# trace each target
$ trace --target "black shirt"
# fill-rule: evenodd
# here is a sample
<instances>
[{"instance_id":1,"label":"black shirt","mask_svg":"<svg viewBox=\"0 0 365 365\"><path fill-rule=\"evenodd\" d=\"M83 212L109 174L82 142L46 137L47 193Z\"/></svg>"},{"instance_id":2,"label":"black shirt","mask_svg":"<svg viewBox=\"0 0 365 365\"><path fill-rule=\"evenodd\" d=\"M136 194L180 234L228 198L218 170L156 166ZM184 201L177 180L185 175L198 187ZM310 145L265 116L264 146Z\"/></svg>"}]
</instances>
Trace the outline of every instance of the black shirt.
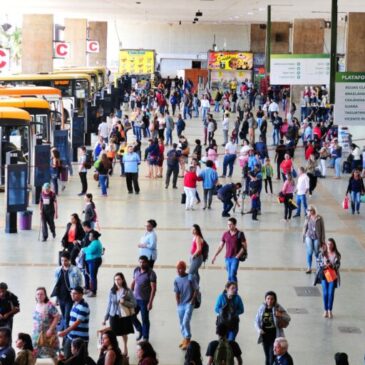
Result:
<instances>
[{"instance_id":1,"label":"black shirt","mask_svg":"<svg viewBox=\"0 0 365 365\"><path fill-rule=\"evenodd\" d=\"M66 301L72 301L70 294L70 284L68 274L68 270L61 269L61 271L59 279L57 283L58 289L58 294L59 292L58 299L60 299Z\"/></svg>"},{"instance_id":2,"label":"black shirt","mask_svg":"<svg viewBox=\"0 0 365 365\"><path fill-rule=\"evenodd\" d=\"M273 337L275 338L276 336L276 327L274 322L273 313L273 309L271 308L266 308L263 314L262 323L262 329L265 333L264 332L264 336Z\"/></svg>"},{"instance_id":3,"label":"black shirt","mask_svg":"<svg viewBox=\"0 0 365 365\"><path fill-rule=\"evenodd\" d=\"M210 342L207 349L206 354L207 357L214 357L215 350L217 349L219 342L220 341L216 340ZM231 346L234 357L236 357L237 358L241 356L242 352L237 342L233 341L229 341L229 343Z\"/></svg>"},{"instance_id":4,"label":"black shirt","mask_svg":"<svg viewBox=\"0 0 365 365\"><path fill-rule=\"evenodd\" d=\"M15 307L19 308L19 301L17 297L12 293L8 291L7 291L5 295L5 297L0 299L0 314L2 315L8 313ZM14 316L10 316L9 318L0 320L0 326L4 326L7 325L12 318Z\"/></svg>"}]
</instances>

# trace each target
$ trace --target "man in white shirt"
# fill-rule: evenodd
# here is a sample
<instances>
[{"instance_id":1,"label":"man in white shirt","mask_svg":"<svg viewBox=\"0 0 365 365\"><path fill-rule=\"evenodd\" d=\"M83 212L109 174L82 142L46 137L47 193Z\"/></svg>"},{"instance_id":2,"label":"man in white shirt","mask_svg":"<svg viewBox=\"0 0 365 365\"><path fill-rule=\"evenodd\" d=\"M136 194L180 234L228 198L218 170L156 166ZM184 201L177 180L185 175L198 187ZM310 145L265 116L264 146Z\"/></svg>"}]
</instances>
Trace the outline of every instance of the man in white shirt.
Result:
<instances>
[{"instance_id":1,"label":"man in white shirt","mask_svg":"<svg viewBox=\"0 0 365 365\"><path fill-rule=\"evenodd\" d=\"M228 177L232 177L234 164L236 158L237 150L237 145L234 141L234 139L233 139L225 145L225 154L223 164L223 175L220 177L226 177L227 171L227 167L229 167L229 173Z\"/></svg>"},{"instance_id":2,"label":"man in white shirt","mask_svg":"<svg viewBox=\"0 0 365 365\"><path fill-rule=\"evenodd\" d=\"M105 143L108 143L109 133L109 127L104 117L102 121L99 125L98 127L99 137L100 135L103 139Z\"/></svg>"},{"instance_id":3,"label":"man in white shirt","mask_svg":"<svg viewBox=\"0 0 365 365\"><path fill-rule=\"evenodd\" d=\"M271 100L271 103L270 103L268 108L269 116L272 118L274 112L279 112L279 105L273 100Z\"/></svg>"},{"instance_id":4,"label":"man in white shirt","mask_svg":"<svg viewBox=\"0 0 365 365\"><path fill-rule=\"evenodd\" d=\"M296 191L297 196L296 197L297 210L295 215L292 217L300 217L301 211L301 205L303 202L304 212L304 216L305 216L307 208L307 199L306 194L308 193L309 189L309 178L306 173L304 167L300 167L299 170L299 174L297 182Z\"/></svg>"},{"instance_id":5,"label":"man in white shirt","mask_svg":"<svg viewBox=\"0 0 365 365\"><path fill-rule=\"evenodd\" d=\"M210 110L210 103L208 99L207 95L203 95L203 98L201 100L202 120L205 121L206 121L208 113Z\"/></svg>"},{"instance_id":6,"label":"man in white shirt","mask_svg":"<svg viewBox=\"0 0 365 365\"><path fill-rule=\"evenodd\" d=\"M228 142L229 124L229 112L226 112L224 115L224 117L222 123L222 128L223 132L224 142L222 146L225 146Z\"/></svg>"}]
</instances>

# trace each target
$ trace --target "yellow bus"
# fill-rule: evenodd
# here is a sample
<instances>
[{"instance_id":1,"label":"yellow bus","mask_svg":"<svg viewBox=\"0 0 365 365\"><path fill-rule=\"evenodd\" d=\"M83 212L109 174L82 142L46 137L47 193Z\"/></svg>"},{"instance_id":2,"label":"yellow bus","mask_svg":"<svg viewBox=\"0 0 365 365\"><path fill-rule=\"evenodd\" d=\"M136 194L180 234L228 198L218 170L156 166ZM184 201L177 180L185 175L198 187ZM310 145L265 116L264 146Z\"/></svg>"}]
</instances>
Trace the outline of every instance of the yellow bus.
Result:
<instances>
[{"instance_id":1,"label":"yellow bus","mask_svg":"<svg viewBox=\"0 0 365 365\"><path fill-rule=\"evenodd\" d=\"M32 159L31 155L32 147L32 132L30 127L31 117L27 111L12 107L0 107L0 157L1 155L0 164L0 181L1 185L4 185L5 179L5 175L6 153L16 151L18 154L18 162L28 162L28 169L32 164ZM30 175L28 172L28 178Z\"/></svg>"},{"instance_id":2,"label":"yellow bus","mask_svg":"<svg viewBox=\"0 0 365 365\"><path fill-rule=\"evenodd\" d=\"M53 138L55 127L51 120L50 115L50 106L47 100L37 98L25 97L23 98L0 98L0 107L13 107L25 110L31 115L32 121L32 133L37 136L41 136L43 142L53 144Z\"/></svg>"},{"instance_id":3,"label":"yellow bus","mask_svg":"<svg viewBox=\"0 0 365 365\"><path fill-rule=\"evenodd\" d=\"M30 86L20 87L0 87L0 97L34 97L49 101L51 112L51 119L54 125L56 130L61 129L68 129L70 125L66 123L64 116L65 115L64 110L61 91L59 89L48 87L34 87Z\"/></svg>"}]
</instances>

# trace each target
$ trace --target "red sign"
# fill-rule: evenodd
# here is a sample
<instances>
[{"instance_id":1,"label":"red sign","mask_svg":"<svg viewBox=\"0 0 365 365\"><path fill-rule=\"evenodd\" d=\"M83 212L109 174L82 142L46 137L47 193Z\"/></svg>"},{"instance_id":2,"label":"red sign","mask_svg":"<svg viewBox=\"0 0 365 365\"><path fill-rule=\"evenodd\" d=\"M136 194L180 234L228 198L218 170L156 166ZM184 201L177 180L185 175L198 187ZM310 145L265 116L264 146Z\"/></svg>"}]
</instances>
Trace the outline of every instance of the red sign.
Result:
<instances>
[{"instance_id":1,"label":"red sign","mask_svg":"<svg viewBox=\"0 0 365 365\"><path fill-rule=\"evenodd\" d=\"M10 54L9 49L0 48L0 69L2 69L9 68L10 60Z\"/></svg>"},{"instance_id":2,"label":"red sign","mask_svg":"<svg viewBox=\"0 0 365 365\"><path fill-rule=\"evenodd\" d=\"M100 49L99 43L98 41L94 41L91 40L87 41L87 53L99 53Z\"/></svg>"},{"instance_id":3,"label":"red sign","mask_svg":"<svg viewBox=\"0 0 365 365\"><path fill-rule=\"evenodd\" d=\"M57 58L65 58L68 56L69 52L69 44L65 42L54 42L54 57Z\"/></svg>"}]
</instances>

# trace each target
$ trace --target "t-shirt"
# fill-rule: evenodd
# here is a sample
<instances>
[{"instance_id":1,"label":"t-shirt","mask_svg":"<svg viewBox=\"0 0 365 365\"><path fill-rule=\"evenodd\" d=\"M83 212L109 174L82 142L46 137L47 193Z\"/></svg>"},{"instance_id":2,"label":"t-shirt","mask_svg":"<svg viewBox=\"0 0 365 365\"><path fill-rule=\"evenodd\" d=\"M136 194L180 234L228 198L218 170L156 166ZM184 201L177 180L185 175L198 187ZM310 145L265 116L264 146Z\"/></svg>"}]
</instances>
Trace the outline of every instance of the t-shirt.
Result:
<instances>
[{"instance_id":1,"label":"t-shirt","mask_svg":"<svg viewBox=\"0 0 365 365\"><path fill-rule=\"evenodd\" d=\"M15 360L15 353L14 349L10 346L8 347L6 347L0 348L0 364L3 365L13 365Z\"/></svg>"},{"instance_id":2,"label":"t-shirt","mask_svg":"<svg viewBox=\"0 0 365 365\"><path fill-rule=\"evenodd\" d=\"M189 279L189 275L187 274L184 276L179 276L175 279L174 284L174 292L179 294L180 296L180 305L186 304L190 302L193 294L193 291L197 290L199 287L196 279L194 275L192 279Z\"/></svg>"},{"instance_id":3,"label":"t-shirt","mask_svg":"<svg viewBox=\"0 0 365 365\"><path fill-rule=\"evenodd\" d=\"M232 235L229 230L223 233L221 241L222 240L226 245L226 253L225 258L230 258L235 257L241 248L241 243L245 242L246 241L244 233L237 230L235 234ZM239 233L241 235L240 238L241 242L239 242L238 241L238 237Z\"/></svg>"},{"instance_id":4,"label":"t-shirt","mask_svg":"<svg viewBox=\"0 0 365 365\"><path fill-rule=\"evenodd\" d=\"M144 272L141 271L140 267L138 267L134 270L134 274L133 276L135 281L134 294L136 299L139 300L149 301L151 293L151 282L156 283L157 281L157 277L155 273L152 269L150 269Z\"/></svg>"},{"instance_id":5,"label":"t-shirt","mask_svg":"<svg viewBox=\"0 0 365 365\"><path fill-rule=\"evenodd\" d=\"M206 354L207 357L214 357L215 350L217 349L219 343L220 342L216 340L210 342L207 349ZM237 342L233 341L229 341L230 346L231 346L234 357L238 357L241 356L242 352Z\"/></svg>"},{"instance_id":6,"label":"t-shirt","mask_svg":"<svg viewBox=\"0 0 365 365\"><path fill-rule=\"evenodd\" d=\"M55 210L54 205L55 200L56 202L56 197L54 192L53 191L49 191L49 193L43 192L42 190L40 199L41 197L42 208L43 212L46 212L50 214L53 214Z\"/></svg>"},{"instance_id":7,"label":"t-shirt","mask_svg":"<svg viewBox=\"0 0 365 365\"><path fill-rule=\"evenodd\" d=\"M67 336L68 339L72 340L76 338L81 338L87 342L89 338L89 316L90 312L88 303L82 299L79 303L75 303L72 308L70 313L70 317L69 326L71 326L78 320L82 321L77 327L77 328L68 333Z\"/></svg>"},{"instance_id":8,"label":"t-shirt","mask_svg":"<svg viewBox=\"0 0 365 365\"><path fill-rule=\"evenodd\" d=\"M274 321L273 314L273 310L269 308L265 308L265 310L263 314L262 323L262 329L265 333L265 335L270 336L274 336L275 338L276 332L276 327Z\"/></svg>"},{"instance_id":9,"label":"t-shirt","mask_svg":"<svg viewBox=\"0 0 365 365\"><path fill-rule=\"evenodd\" d=\"M3 315L10 312L11 311L13 307L15 307L19 308L19 301L17 296L10 292L6 292L5 297L0 299L0 314ZM13 316L9 317L10 318L0 320L0 326L6 326L11 320Z\"/></svg>"},{"instance_id":10,"label":"t-shirt","mask_svg":"<svg viewBox=\"0 0 365 365\"><path fill-rule=\"evenodd\" d=\"M68 270L61 269L60 275L57 284L58 290L59 296L58 294L58 299L65 301L71 301L70 288L70 284L69 279Z\"/></svg>"}]
</instances>

